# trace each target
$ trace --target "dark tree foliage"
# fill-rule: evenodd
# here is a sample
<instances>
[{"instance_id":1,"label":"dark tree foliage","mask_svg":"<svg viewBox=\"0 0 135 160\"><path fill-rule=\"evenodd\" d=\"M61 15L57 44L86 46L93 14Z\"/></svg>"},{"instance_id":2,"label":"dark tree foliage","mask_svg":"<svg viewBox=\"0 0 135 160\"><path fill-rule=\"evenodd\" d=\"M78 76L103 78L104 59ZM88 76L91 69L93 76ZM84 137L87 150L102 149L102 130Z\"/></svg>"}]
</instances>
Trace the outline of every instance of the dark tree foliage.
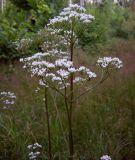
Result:
<instances>
[{"instance_id":1,"label":"dark tree foliage","mask_svg":"<svg viewBox=\"0 0 135 160\"><path fill-rule=\"evenodd\" d=\"M24 10L28 10L32 9L32 7L27 0L9 0L19 8L20 8Z\"/></svg>"},{"instance_id":2,"label":"dark tree foliage","mask_svg":"<svg viewBox=\"0 0 135 160\"><path fill-rule=\"evenodd\" d=\"M68 1L66 0L57 0L57 3L56 0L43 0L49 7L53 8L55 12L60 12L58 11L65 7L68 3ZM34 9L32 5L31 5L29 0L9 0L19 8L24 9L22 10L27 10ZM35 2L36 5L36 0L32 0L34 2Z\"/></svg>"},{"instance_id":3,"label":"dark tree foliage","mask_svg":"<svg viewBox=\"0 0 135 160\"><path fill-rule=\"evenodd\" d=\"M54 0L45 0L45 2L52 10L53 8L54 15L57 15L62 9L68 5L68 0L56 0L58 1Z\"/></svg>"}]
</instances>

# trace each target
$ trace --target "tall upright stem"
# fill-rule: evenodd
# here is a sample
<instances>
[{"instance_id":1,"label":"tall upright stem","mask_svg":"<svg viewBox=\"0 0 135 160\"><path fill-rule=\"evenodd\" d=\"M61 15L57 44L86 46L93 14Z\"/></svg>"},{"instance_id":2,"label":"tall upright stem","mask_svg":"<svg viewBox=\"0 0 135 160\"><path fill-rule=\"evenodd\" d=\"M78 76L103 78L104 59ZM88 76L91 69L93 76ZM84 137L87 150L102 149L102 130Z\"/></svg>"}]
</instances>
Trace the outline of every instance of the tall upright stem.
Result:
<instances>
[{"instance_id":1,"label":"tall upright stem","mask_svg":"<svg viewBox=\"0 0 135 160\"><path fill-rule=\"evenodd\" d=\"M70 155L69 156L69 160L73 160L74 150L73 145L73 141L72 128L72 116L69 109L70 109L68 106L67 98L66 89L65 87L65 103L67 115L68 121L68 123L69 127L68 125L69 129L69 151Z\"/></svg>"},{"instance_id":2,"label":"tall upright stem","mask_svg":"<svg viewBox=\"0 0 135 160\"><path fill-rule=\"evenodd\" d=\"M73 142L72 127L72 117L70 112L70 108L68 106L67 95L66 86L65 89L65 103L67 115L68 121L68 129L69 143L69 152L70 156L69 154L69 160L73 160L74 150L73 146Z\"/></svg>"},{"instance_id":3,"label":"tall upright stem","mask_svg":"<svg viewBox=\"0 0 135 160\"><path fill-rule=\"evenodd\" d=\"M74 149L73 138L72 123L72 114L70 114L69 118L68 122L69 120L69 143L70 155L69 160L73 160L74 153ZM70 106L71 108L71 103Z\"/></svg>"},{"instance_id":4,"label":"tall upright stem","mask_svg":"<svg viewBox=\"0 0 135 160\"><path fill-rule=\"evenodd\" d=\"M73 90L74 92L73 79L73 74L71 74L70 79L70 99L69 114L69 144L70 156L69 160L73 160L74 152L74 147L73 138L72 123L72 116L73 102L74 95ZM73 25L70 27L72 28L72 32L70 46L70 60L73 61L73 51L74 47L73 36Z\"/></svg>"},{"instance_id":5,"label":"tall upright stem","mask_svg":"<svg viewBox=\"0 0 135 160\"><path fill-rule=\"evenodd\" d=\"M73 92L74 88L73 83L73 74L71 74L70 79L70 115L72 120L72 114L73 102L72 102L74 97L74 93ZM72 43L70 47L71 61L73 61L73 45Z\"/></svg>"},{"instance_id":6,"label":"tall upright stem","mask_svg":"<svg viewBox=\"0 0 135 160\"><path fill-rule=\"evenodd\" d=\"M46 86L45 89L45 102L46 116L47 125L48 139L48 143L49 153L48 157L49 155L49 160L52 160L52 152L51 141L51 137L50 126L49 117L48 104L48 91Z\"/></svg>"}]
</instances>

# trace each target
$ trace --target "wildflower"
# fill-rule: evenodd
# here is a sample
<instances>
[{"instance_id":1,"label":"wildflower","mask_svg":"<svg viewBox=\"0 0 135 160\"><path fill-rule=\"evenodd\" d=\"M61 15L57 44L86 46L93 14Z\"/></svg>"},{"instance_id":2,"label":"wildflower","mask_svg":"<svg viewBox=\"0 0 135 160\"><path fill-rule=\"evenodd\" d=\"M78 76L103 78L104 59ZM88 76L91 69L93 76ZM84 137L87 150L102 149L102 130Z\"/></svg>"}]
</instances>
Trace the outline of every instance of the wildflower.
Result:
<instances>
[{"instance_id":1,"label":"wildflower","mask_svg":"<svg viewBox=\"0 0 135 160\"><path fill-rule=\"evenodd\" d=\"M81 77L75 77L75 79L73 81L74 83L86 81L86 79Z\"/></svg>"},{"instance_id":2,"label":"wildflower","mask_svg":"<svg viewBox=\"0 0 135 160\"><path fill-rule=\"evenodd\" d=\"M59 67L63 67L61 66L68 68L72 66L73 64L73 62L63 58L64 59L59 59L55 61L55 65Z\"/></svg>"},{"instance_id":3,"label":"wildflower","mask_svg":"<svg viewBox=\"0 0 135 160\"><path fill-rule=\"evenodd\" d=\"M12 92L7 91L9 92L2 91L4 92L0 92L0 101L2 105L6 105L2 107L4 108L2 109L8 109L10 105L11 106L15 104L16 97L14 93Z\"/></svg>"},{"instance_id":4,"label":"wildflower","mask_svg":"<svg viewBox=\"0 0 135 160\"><path fill-rule=\"evenodd\" d=\"M62 79L60 77L54 76L52 79L52 81L61 81Z\"/></svg>"},{"instance_id":5,"label":"wildflower","mask_svg":"<svg viewBox=\"0 0 135 160\"><path fill-rule=\"evenodd\" d=\"M96 78L96 74L94 72L88 71L87 73L89 78Z\"/></svg>"},{"instance_id":6,"label":"wildflower","mask_svg":"<svg viewBox=\"0 0 135 160\"><path fill-rule=\"evenodd\" d=\"M41 145L36 142L33 146L37 148L42 148L42 145Z\"/></svg>"},{"instance_id":7,"label":"wildflower","mask_svg":"<svg viewBox=\"0 0 135 160\"><path fill-rule=\"evenodd\" d=\"M27 148L30 149L31 149L33 145L28 145Z\"/></svg>"},{"instance_id":8,"label":"wildflower","mask_svg":"<svg viewBox=\"0 0 135 160\"><path fill-rule=\"evenodd\" d=\"M26 38L28 39L24 38L20 40L18 40L15 42L13 43L16 45L16 49L20 51L24 51L28 49L32 43L32 40L28 38Z\"/></svg>"},{"instance_id":9,"label":"wildflower","mask_svg":"<svg viewBox=\"0 0 135 160\"><path fill-rule=\"evenodd\" d=\"M37 160L37 159L40 155L41 154L39 150L40 149L42 148L42 145L41 145L36 142L36 143L28 145L27 147L30 152L28 155L30 160Z\"/></svg>"},{"instance_id":10,"label":"wildflower","mask_svg":"<svg viewBox=\"0 0 135 160\"><path fill-rule=\"evenodd\" d=\"M69 7L63 9L63 10L60 14L59 16L55 17L52 19L51 19L49 24L48 25L48 26L57 24L58 23L69 22L69 23L73 21L74 20L72 19L77 20L83 23L90 23L93 19L94 21L94 16L85 13L86 11L86 9L81 6L80 6L76 4L73 4L69 5Z\"/></svg>"},{"instance_id":11,"label":"wildflower","mask_svg":"<svg viewBox=\"0 0 135 160\"><path fill-rule=\"evenodd\" d=\"M56 55L54 56L53 53L54 52L52 51L57 52L59 51L58 50L50 50L49 53L51 53L51 57L52 55L55 57L51 58L50 59L49 57L50 61L44 60L46 56L46 54L44 53L42 54L41 52L35 54L30 57L26 58L25 57L23 61L22 59L20 60L24 62L24 66L25 66L30 70L31 74L31 76L37 76L40 78L39 81L39 85L41 86L48 87L52 87L49 85L53 83L58 86L59 89L62 89L69 86L69 78L71 74L74 74L74 78L73 83L75 83L79 84L79 80L81 82L83 82L92 78L96 78L96 74L89 69L84 66L81 66L77 69L74 65L72 61L70 61L68 56L63 58L56 58L59 57L57 53L54 53ZM58 53L61 53L63 54L63 50ZM80 73L80 78L78 78L78 77ZM50 84L48 82L52 82ZM60 83L61 81L61 85Z\"/></svg>"},{"instance_id":12,"label":"wildflower","mask_svg":"<svg viewBox=\"0 0 135 160\"><path fill-rule=\"evenodd\" d=\"M90 70L88 69L84 66L80 66L78 70L78 71L82 72L80 71L85 72Z\"/></svg>"},{"instance_id":13,"label":"wildflower","mask_svg":"<svg viewBox=\"0 0 135 160\"><path fill-rule=\"evenodd\" d=\"M69 68L68 67L68 71L71 73L75 73L77 70L73 67Z\"/></svg>"},{"instance_id":14,"label":"wildflower","mask_svg":"<svg viewBox=\"0 0 135 160\"><path fill-rule=\"evenodd\" d=\"M118 69L122 67L123 67L123 63L122 62L119 58L115 57L114 58L110 57L102 57L104 58L99 58L97 62L97 64L104 68L109 67L119 68Z\"/></svg>"},{"instance_id":15,"label":"wildflower","mask_svg":"<svg viewBox=\"0 0 135 160\"><path fill-rule=\"evenodd\" d=\"M44 82L41 78L39 81L39 85L41 86L48 87L48 86L45 82L45 80Z\"/></svg>"},{"instance_id":16,"label":"wildflower","mask_svg":"<svg viewBox=\"0 0 135 160\"><path fill-rule=\"evenodd\" d=\"M61 69L56 72L56 74L57 72L60 76L61 77L65 79L67 79L69 74L71 74L69 72L63 69Z\"/></svg>"},{"instance_id":17,"label":"wildflower","mask_svg":"<svg viewBox=\"0 0 135 160\"><path fill-rule=\"evenodd\" d=\"M103 155L100 159L101 160L111 160L111 157L107 155Z\"/></svg>"}]
</instances>

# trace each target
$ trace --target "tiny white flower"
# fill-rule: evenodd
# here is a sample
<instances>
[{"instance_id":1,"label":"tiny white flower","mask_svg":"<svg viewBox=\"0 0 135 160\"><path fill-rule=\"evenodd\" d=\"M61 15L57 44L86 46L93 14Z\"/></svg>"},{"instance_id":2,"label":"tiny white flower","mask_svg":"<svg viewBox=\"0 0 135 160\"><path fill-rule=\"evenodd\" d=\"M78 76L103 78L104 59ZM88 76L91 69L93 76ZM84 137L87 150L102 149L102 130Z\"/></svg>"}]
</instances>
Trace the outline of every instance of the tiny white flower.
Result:
<instances>
[{"instance_id":1,"label":"tiny white flower","mask_svg":"<svg viewBox=\"0 0 135 160\"><path fill-rule=\"evenodd\" d=\"M67 79L70 73L67 71L63 69L61 69L57 71L57 74L61 75L59 76L65 79Z\"/></svg>"},{"instance_id":2,"label":"tiny white flower","mask_svg":"<svg viewBox=\"0 0 135 160\"><path fill-rule=\"evenodd\" d=\"M73 67L69 68L68 67L68 71L72 73L75 73L77 70Z\"/></svg>"},{"instance_id":3,"label":"tiny white flower","mask_svg":"<svg viewBox=\"0 0 135 160\"><path fill-rule=\"evenodd\" d=\"M111 157L107 155L103 155L100 159L101 160L111 160Z\"/></svg>"},{"instance_id":4,"label":"tiny white flower","mask_svg":"<svg viewBox=\"0 0 135 160\"><path fill-rule=\"evenodd\" d=\"M27 148L30 149L31 149L33 145L28 145Z\"/></svg>"}]
</instances>

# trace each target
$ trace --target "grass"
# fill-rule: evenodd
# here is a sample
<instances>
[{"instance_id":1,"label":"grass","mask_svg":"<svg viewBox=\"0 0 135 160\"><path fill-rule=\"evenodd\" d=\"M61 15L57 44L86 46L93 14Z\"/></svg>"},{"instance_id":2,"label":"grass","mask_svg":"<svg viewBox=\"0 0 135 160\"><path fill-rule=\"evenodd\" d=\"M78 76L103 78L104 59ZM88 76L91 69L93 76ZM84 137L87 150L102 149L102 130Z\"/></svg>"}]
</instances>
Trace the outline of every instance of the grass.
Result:
<instances>
[{"instance_id":1,"label":"grass","mask_svg":"<svg viewBox=\"0 0 135 160\"><path fill-rule=\"evenodd\" d=\"M102 91L98 93L91 95L87 100L85 99L86 103L84 107L82 104L79 106L83 106L80 109L80 114L76 114L78 115L77 128L75 133L78 135L78 139L82 138L80 143L78 144L81 144L80 148L85 148L86 153L86 157L90 157L87 159L94 159L93 156L96 159L102 155L107 153L111 155L113 159L122 159L124 158L129 159L129 152L131 152L133 148L131 148L135 145L133 144L134 134L135 129L133 121L133 115L135 111L134 107L135 101L133 98L133 92L132 90L135 86L134 80L129 81L131 82L124 82L124 87L119 88L118 86L123 84L123 82L114 87L113 87L106 91L105 92L106 88L102 89ZM81 130L78 129L81 128ZM84 147L81 146L84 145ZM130 106L129 104L130 101Z\"/></svg>"},{"instance_id":2,"label":"grass","mask_svg":"<svg viewBox=\"0 0 135 160\"><path fill-rule=\"evenodd\" d=\"M126 76L118 73L111 77L101 86L95 91L77 101L74 110L73 130L76 154L78 160L96 160L103 155L107 154L111 156L113 160L134 160L135 154L135 128L134 124L135 118L135 97L134 99L135 91L135 76L130 76L130 78L126 78ZM12 110L0 110L0 160L24 160L28 159L27 145L37 142L43 145L42 154L42 159L46 159L47 151L48 151L47 140L46 121L43 98L43 93L34 93L37 86L37 80L29 77L28 73L21 69L21 65L16 62L14 70L10 65L10 71L6 64L1 65L0 84L0 91L7 90L15 92L17 96L17 101ZM56 160L66 160L66 155L68 154L67 143L67 123L65 115L64 103L59 95L51 91L49 97L50 102L49 111L51 114L51 128L53 147L53 153Z\"/></svg>"}]
</instances>

